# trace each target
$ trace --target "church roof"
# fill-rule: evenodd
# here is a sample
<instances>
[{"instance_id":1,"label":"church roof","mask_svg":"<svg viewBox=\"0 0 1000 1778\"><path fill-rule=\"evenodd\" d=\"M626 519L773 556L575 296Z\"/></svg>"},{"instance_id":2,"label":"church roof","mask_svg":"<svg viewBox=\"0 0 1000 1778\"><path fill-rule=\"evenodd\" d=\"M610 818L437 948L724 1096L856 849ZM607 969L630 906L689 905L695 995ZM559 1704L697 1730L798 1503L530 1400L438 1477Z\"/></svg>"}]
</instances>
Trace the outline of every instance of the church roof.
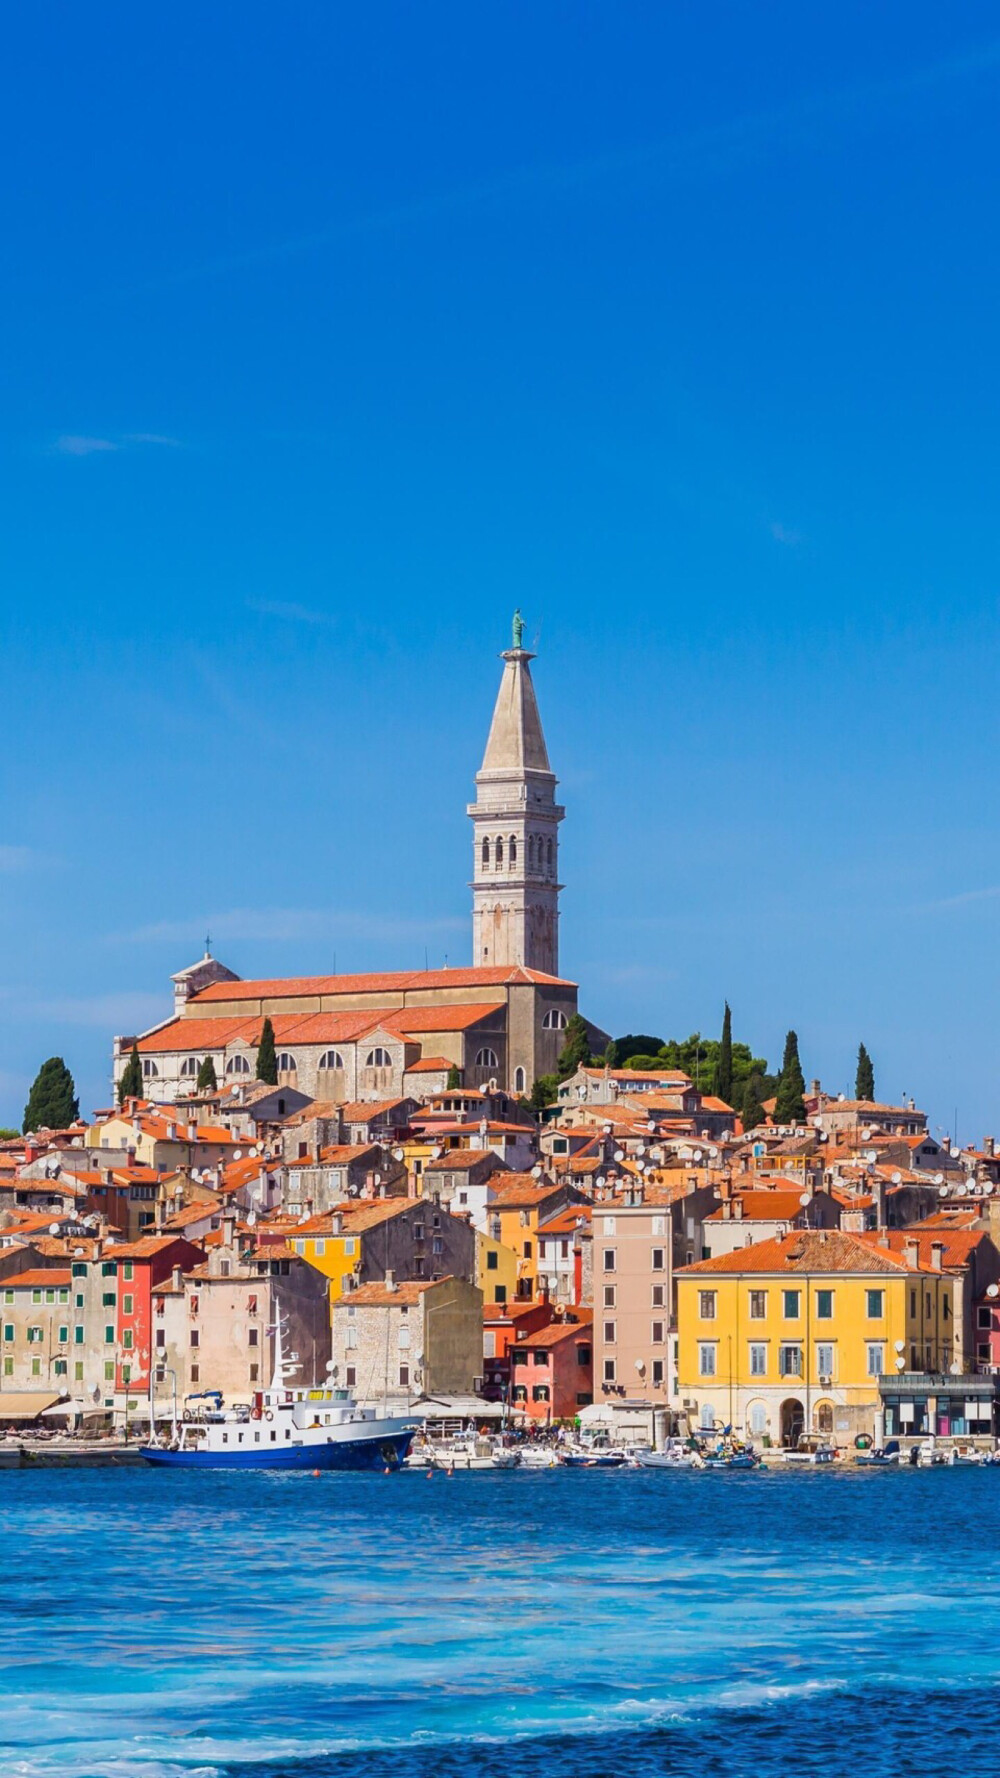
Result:
<instances>
[{"instance_id":1,"label":"church roof","mask_svg":"<svg viewBox=\"0 0 1000 1778\"><path fill-rule=\"evenodd\" d=\"M503 656L505 663L481 770L482 774L508 774L531 770L552 774L529 666L531 655L523 649L512 649Z\"/></svg>"},{"instance_id":2,"label":"church roof","mask_svg":"<svg viewBox=\"0 0 1000 1778\"><path fill-rule=\"evenodd\" d=\"M245 980L214 984L191 997L188 1007L201 1007L216 1002L367 993L391 995L459 988L498 987L523 984L540 986L571 987L577 985L568 980L517 965L443 969L439 970Z\"/></svg>"},{"instance_id":3,"label":"church roof","mask_svg":"<svg viewBox=\"0 0 1000 1778\"><path fill-rule=\"evenodd\" d=\"M313 1013L276 1013L271 1017L276 1043L283 1047L299 1044L332 1045L357 1041L380 1030L403 1039L413 1035L466 1030L504 1010L504 1002L420 1007L388 1007ZM178 1017L137 1040L140 1053L168 1053L176 1051L217 1050L241 1041L255 1048L259 1043L263 1018L256 1012L247 1016Z\"/></svg>"}]
</instances>

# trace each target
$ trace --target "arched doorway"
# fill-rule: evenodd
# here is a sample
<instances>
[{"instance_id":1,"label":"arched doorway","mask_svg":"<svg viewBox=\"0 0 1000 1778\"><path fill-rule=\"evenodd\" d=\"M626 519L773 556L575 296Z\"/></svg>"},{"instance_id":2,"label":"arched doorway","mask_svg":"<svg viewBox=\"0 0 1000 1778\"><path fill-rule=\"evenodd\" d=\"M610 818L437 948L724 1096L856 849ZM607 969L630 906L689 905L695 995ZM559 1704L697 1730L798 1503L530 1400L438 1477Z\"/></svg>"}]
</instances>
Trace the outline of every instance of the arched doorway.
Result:
<instances>
[{"instance_id":1,"label":"arched doorway","mask_svg":"<svg viewBox=\"0 0 1000 1778\"><path fill-rule=\"evenodd\" d=\"M802 1403L796 1399L790 1397L781 1404L780 1415L781 1441L783 1447L787 1449L796 1446L804 1428L804 1411Z\"/></svg>"},{"instance_id":2,"label":"arched doorway","mask_svg":"<svg viewBox=\"0 0 1000 1778\"><path fill-rule=\"evenodd\" d=\"M827 1439L832 1439L834 1427L834 1415L832 1402L824 1400L817 1403L814 1408L813 1415L814 1429L816 1433Z\"/></svg>"}]
</instances>

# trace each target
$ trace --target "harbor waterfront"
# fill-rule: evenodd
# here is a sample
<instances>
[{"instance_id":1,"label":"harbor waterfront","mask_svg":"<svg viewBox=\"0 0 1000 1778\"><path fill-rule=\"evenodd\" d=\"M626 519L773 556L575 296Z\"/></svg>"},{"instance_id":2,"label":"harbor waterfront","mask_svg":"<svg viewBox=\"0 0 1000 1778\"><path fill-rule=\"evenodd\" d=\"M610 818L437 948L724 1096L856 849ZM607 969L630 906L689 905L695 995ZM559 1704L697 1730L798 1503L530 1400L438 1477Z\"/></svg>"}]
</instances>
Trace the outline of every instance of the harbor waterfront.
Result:
<instances>
[{"instance_id":1,"label":"harbor waterfront","mask_svg":"<svg viewBox=\"0 0 1000 1778\"><path fill-rule=\"evenodd\" d=\"M0 1479L0 1522L12 1560L1 1606L3 1681L0 1765L15 1778L324 1778L357 1774L622 1774L844 1771L862 1760L867 1774L927 1772L953 1756L959 1726L964 1763L985 1770L1000 1722L1000 1474L991 1469L776 1471L714 1477L648 1471L361 1476L170 1471L19 1472Z\"/></svg>"}]
</instances>

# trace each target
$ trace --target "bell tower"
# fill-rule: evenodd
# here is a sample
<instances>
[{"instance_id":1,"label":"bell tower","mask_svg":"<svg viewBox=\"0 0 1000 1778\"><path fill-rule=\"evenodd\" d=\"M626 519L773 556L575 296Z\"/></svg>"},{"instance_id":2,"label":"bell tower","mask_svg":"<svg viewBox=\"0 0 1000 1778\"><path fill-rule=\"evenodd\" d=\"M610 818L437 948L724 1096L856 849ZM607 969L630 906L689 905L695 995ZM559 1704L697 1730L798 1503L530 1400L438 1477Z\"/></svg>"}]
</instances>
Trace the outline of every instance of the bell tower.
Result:
<instances>
[{"instance_id":1,"label":"bell tower","mask_svg":"<svg viewBox=\"0 0 1000 1778\"><path fill-rule=\"evenodd\" d=\"M550 766L529 665L535 654L523 647L523 624L519 610L513 620L512 646L502 654L504 667L481 769L476 775L476 801L468 806L474 833L473 918L473 963L478 967L521 965L548 974L558 975L558 827L565 810L555 802L556 780Z\"/></svg>"}]
</instances>

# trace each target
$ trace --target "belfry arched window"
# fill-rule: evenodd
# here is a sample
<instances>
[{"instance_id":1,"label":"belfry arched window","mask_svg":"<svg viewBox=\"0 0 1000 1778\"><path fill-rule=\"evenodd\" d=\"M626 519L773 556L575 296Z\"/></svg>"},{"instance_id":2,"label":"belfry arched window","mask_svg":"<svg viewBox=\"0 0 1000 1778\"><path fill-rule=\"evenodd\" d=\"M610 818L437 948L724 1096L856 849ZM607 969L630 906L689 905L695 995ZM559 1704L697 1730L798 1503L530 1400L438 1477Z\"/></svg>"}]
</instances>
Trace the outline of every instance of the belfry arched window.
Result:
<instances>
[{"instance_id":1,"label":"belfry arched window","mask_svg":"<svg viewBox=\"0 0 1000 1778\"><path fill-rule=\"evenodd\" d=\"M514 1090L517 1092L524 1092L526 1084L526 1078L525 1069L519 1066L515 1069L514 1080Z\"/></svg>"},{"instance_id":2,"label":"belfry arched window","mask_svg":"<svg viewBox=\"0 0 1000 1778\"><path fill-rule=\"evenodd\" d=\"M230 1058L226 1065L226 1074L248 1075L250 1071L250 1062L244 1054L236 1054Z\"/></svg>"},{"instance_id":3,"label":"belfry arched window","mask_svg":"<svg viewBox=\"0 0 1000 1778\"><path fill-rule=\"evenodd\" d=\"M331 1050L326 1052L320 1057L318 1068L328 1070L342 1070L344 1065L343 1059L339 1051Z\"/></svg>"},{"instance_id":4,"label":"belfry arched window","mask_svg":"<svg viewBox=\"0 0 1000 1778\"><path fill-rule=\"evenodd\" d=\"M482 841L481 854L482 867L487 870L490 865L490 843L488 838L484 837Z\"/></svg>"},{"instance_id":5,"label":"belfry arched window","mask_svg":"<svg viewBox=\"0 0 1000 1778\"><path fill-rule=\"evenodd\" d=\"M550 1009L544 1016L542 1021L543 1029L564 1031L567 1027L567 1016L561 1009Z\"/></svg>"},{"instance_id":6,"label":"belfry arched window","mask_svg":"<svg viewBox=\"0 0 1000 1778\"><path fill-rule=\"evenodd\" d=\"M527 863L529 871L535 870L535 835L529 835L527 843Z\"/></svg>"},{"instance_id":7,"label":"belfry arched window","mask_svg":"<svg viewBox=\"0 0 1000 1778\"><path fill-rule=\"evenodd\" d=\"M517 840L515 835L511 835L509 840L508 853L508 861L510 867L514 867L517 862Z\"/></svg>"},{"instance_id":8,"label":"belfry arched window","mask_svg":"<svg viewBox=\"0 0 1000 1778\"><path fill-rule=\"evenodd\" d=\"M547 841L546 849L547 855L546 867L548 872L551 873L553 869L553 842L551 836Z\"/></svg>"},{"instance_id":9,"label":"belfry arched window","mask_svg":"<svg viewBox=\"0 0 1000 1778\"><path fill-rule=\"evenodd\" d=\"M386 1068L391 1067L391 1057L388 1051L382 1047L376 1047L367 1054L365 1066L371 1068Z\"/></svg>"},{"instance_id":10,"label":"belfry arched window","mask_svg":"<svg viewBox=\"0 0 1000 1778\"><path fill-rule=\"evenodd\" d=\"M503 839L497 838L495 845L495 863L498 868L503 865Z\"/></svg>"},{"instance_id":11,"label":"belfry arched window","mask_svg":"<svg viewBox=\"0 0 1000 1778\"><path fill-rule=\"evenodd\" d=\"M495 1051L490 1048L482 1048L477 1052L476 1059L476 1066L484 1068L498 1068L499 1064L498 1057Z\"/></svg>"},{"instance_id":12,"label":"belfry arched window","mask_svg":"<svg viewBox=\"0 0 1000 1778\"><path fill-rule=\"evenodd\" d=\"M277 1059L277 1067L279 1074L284 1073L292 1073L297 1072L297 1062L295 1056L288 1052L281 1052Z\"/></svg>"}]
</instances>

